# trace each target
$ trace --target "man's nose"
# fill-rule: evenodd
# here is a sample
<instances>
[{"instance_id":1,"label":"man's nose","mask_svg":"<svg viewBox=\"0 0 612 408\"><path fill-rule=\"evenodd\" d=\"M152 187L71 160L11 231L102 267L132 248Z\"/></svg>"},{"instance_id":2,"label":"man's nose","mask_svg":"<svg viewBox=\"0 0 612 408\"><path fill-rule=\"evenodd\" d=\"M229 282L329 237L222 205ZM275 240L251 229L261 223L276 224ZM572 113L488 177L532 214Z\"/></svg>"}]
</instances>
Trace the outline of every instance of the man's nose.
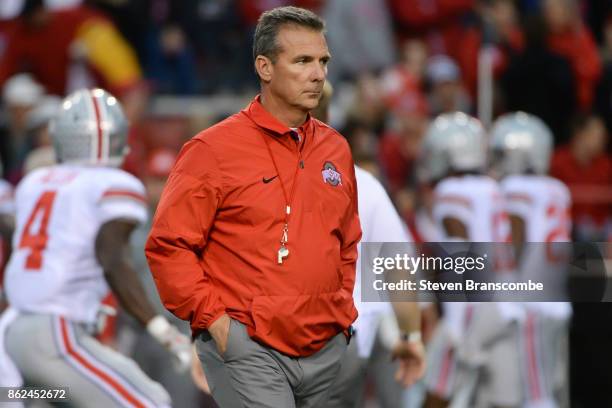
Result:
<instances>
[{"instance_id":1,"label":"man's nose","mask_svg":"<svg viewBox=\"0 0 612 408\"><path fill-rule=\"evenodd\" d=\"M316 64L315 68L313 69L312 76L312 80L315 81L324 81L326 77L327 71L327 67L321 64Z\"/></svg>"}]
</instances>

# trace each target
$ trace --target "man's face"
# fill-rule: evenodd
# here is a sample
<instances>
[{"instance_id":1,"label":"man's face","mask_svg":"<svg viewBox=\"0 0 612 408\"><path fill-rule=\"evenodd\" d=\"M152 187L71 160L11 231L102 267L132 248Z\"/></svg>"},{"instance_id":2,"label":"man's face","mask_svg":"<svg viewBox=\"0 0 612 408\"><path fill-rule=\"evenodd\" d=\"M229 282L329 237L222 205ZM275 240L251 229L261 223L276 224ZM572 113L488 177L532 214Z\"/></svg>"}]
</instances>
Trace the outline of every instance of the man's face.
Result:
<instances>
[{"instance_id":1,"label":"man's face","mask_svg":"<svg viewBox=\"0 0 612 408\"><path fill-rule=\"evenodd\" d=\"M595 157L605 152L607 135L605 125L601 119L597 118L592 118L581 134L581 142L591 157Z\"/></svg>"},{"instance_id":2,"label":"man's face","mask_svg":"<svg viewBox=\"0 0 612 408\"><path fill-rule=\"evenodd\" d=\"M572 1L564 0L545 0L543 4L543 14L551 32L560 32L567 28L572 22L576 20L576 17L573 13Z\"/></svg>"},{"instance_id":3,"label":"man's face","mask_svg":"<svg viewBox=\"0 0 612 408\"><path fill-rule=\"evenodd\" d=\"M9 105L8 109L10 124L11 131L16 135L20 134L24 132L28 115L33 109L35 107L32 105Z\"/></svg>"},{"instance_id":4,"label":"man's face","mask_svg":"<svg viewBox=\"0 0 612 408\"><path fill-rule=\"evenodd\" d=\"M434 85L433 90L434 94L438 97L440 105L445 112L451 112L457 110L456 104L458 100L459 95L458 95L461 89L459 83L456 81L443 81Z\"/></svg>"},{"instance_id":5,"label":"man's face","mask_svg":"<svg viewBox=\"0 0 612 408\"><path fill-rule=\"evenodd\" d=\"M289 25L281 28L277 35L277 40L280 50L275 61L272 65L270 80L268 84L272 93L288 105L305 111L309 111L317 107L325 81L327 73L327 66L330 56L324 34L307 28Z\"/></svg>"}]
</instances>

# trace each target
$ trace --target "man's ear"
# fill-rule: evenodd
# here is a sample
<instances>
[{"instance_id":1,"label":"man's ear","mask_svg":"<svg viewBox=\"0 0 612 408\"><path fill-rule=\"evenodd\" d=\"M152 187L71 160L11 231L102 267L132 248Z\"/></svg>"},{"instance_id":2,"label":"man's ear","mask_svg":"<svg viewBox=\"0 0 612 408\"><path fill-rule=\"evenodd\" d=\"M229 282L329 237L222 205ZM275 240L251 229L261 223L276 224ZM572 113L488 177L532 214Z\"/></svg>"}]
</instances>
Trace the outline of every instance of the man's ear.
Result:
<instances>
[{"instance_id":1,"label":"man's ear","mask_svg":"<svg viewBox=\"0 0 612 408\"><path fill-rule=\"evenodd\" d=\"M255 68L258 75L261 80L265 82L270 82L271 80L274 67L272 61L268 57L261 55L257 55L255 62Z\"/></svg>"}]
</instances>

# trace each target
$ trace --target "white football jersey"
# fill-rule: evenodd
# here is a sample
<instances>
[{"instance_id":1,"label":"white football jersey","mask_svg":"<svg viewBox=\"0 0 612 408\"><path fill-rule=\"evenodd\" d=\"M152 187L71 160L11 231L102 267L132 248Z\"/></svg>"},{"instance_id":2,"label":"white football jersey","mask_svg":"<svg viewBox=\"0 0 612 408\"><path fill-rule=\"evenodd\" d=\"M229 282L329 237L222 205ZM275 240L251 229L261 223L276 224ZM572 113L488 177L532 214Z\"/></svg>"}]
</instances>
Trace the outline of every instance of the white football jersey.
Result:
<instances>
[{"instance_id":1,"label":"white football jersey","mask_svg":"<svg viewBox=\"0 0 612 408\"><path fill-rule=\"evenodd\" d=\"M571 196L569 190L561 181L548 176L526 175L514 175L505 178L500 184L505 198L507 213L519 216L524 220L526 228L526 242L569 242L571 225L570 211L571 207Z\"/></svg>"},{"instance_id":2,"label":"white football jersey","mask_svg":"<svg viewBox=\"0 0 612 408\"><path fill-rule=\"evenodd\" d=\"M467 230L467 240L473 242L508 242L510 228L504 208L502 193L497 182L488 176L480 175L466 175L464 176L446 178L437 184L434 191L433 217L443 241L453 237L448 237L443 226L443 220L448 217L457 219L463 223Z\"/></svg>"},{"instance_id":3,"label":"white football jersey","mask_svg":"<svg viewBox=\"0 0 612 408\"><path fill-rule=\"evenodd\" d=\"M504 194L507 214L521 217L525 224L525 241L535 244L525 246L523 252L520 266L520 270L523 280L530 278L534 280L543 282L546 289L557 291L565 290L564 274L568 247L551 244L557 242L570 242L571 224L571 196L569 190L560 180L544 175L513 175L505 178L501 183L502 190ZM547 303L524 303L528 308L537 309L547 314L566 319L571 313L570 303L556 302Z\"/></svg>"},{"instance_id":4,"label":"white football jersey","mask_svg":"<svg viewBox=\"0 0 612 408\"><path fill-rule=\"evenodd\" d=\"M498 183L493 179L484 175L466 175L455 177L448 177L437 184L434 191L433 218L443 242L457 237L449 237L442 222L446 218L454 218L458 220L465 226L467 233L467 241L491 243L496 242L507 242L510 238L510 225L504 209L503 195ZM443 304L445 315L444 320L450 332L456 339L460 339L464 332L466 323L469 319L465 317L472 313L467 309L478 303L451 302ZM521 314L520 308L508 303L499 305L500 310L505 317L511 319ZM488 254L489 261L493 262L497 269L497 261L502 258L504 254Z\"/></svg>"},{"instance_id":5,"label":"white football jersey","mask_svg":"<svg viewBox=\"0 0 612 408\"><path fill-rule=\"evenodd\" d=\"M381 314L392 313L392 308L388 301L373 302L377 294L371 292L372 284L374 276L371 272L371 267L367 270L365 277L372 280L364 282L368 291L366 296L369 301L362 301L362 263L372 265L374 257L380 256L381 247L373 243L398 242L413 242L411 236L397 212L384 188L376 178L366 171L356 166L355 171L358 194L358 208L362 232L362 237L358 247L358 257L356 269L356 280L353 295L356 307L359 315L354 324L357 333L356 337L359 355L364 358L369 357L374 343ZM367 252L363 250L362 243L372 243ZM412 249L410 245L405 249Z\"/></svg>"},{"instance_id":6,"label":"white football jersey","mask_svg":"<svg viewBox=\"0 0 612 408\"><path fill-rule=\"evenodd\" d=\"M16 208L16 228L13 240L13 251L5 275L5 288L9 302L16 310L61 315L76 321L94 322L102 298L108 293L109 289L95 255L95 242L100 226L113 219L129 219L143 224L147 218L147 210L144 185L131 175L116 168L58 165L37 170L28 175L17 187L15 196Z\"/></svg>"}]
</instances>

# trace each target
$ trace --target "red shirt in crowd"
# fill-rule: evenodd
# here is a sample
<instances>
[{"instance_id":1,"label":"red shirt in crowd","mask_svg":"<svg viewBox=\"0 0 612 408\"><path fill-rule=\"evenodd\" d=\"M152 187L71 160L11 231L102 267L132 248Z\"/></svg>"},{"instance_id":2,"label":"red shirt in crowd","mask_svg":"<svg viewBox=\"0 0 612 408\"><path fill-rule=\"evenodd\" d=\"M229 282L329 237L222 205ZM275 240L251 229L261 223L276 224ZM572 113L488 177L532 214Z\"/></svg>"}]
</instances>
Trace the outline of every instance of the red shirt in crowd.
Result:
<instances>
[{"instance_id":1,"label":"red shirt in crowd","mask_svg":"<svg viewBox=\"0 0 612 408\"><path fill-rule=\"evenodd\" d=\"M392 196L406 185L409 177L413 172L415 157L407 157L403 152L403 144L401 136L392 132L387 132L381 138L379 144L379 159L384 174L387 179L387 183Z\"/></svg>"},{"instance_id":2,"label":"red shirt in crowd","mask_svg":"<svg viewBox=\"0 0 612 408\"><path fill-rule=\"evenodd\" d=\"M612 161L609 156L603 154L596 158L589 164L585 166L578 162L568 146L562 146L555 151L551 164L551 175L559 179L568 185L572 194L572 217L575 222L587 217L591 218L600 227L612 213Z\"/></svg>"},{"instance_id":3,"label":"red shirt in crowd","mask_svg":"<svg viewBox=\"0 0 612 408\"><path fill-rule=\"evenodd\" d=\"M83 78L87 82L87 76L94 80L94 84L102 87L119 96L124 92L136 86L142 86L142 74L134 52L110 21L100 13L86 7L79 7L73 9L49 12L49 20L37 27L29 26L23 19L16 19L6 38L6 48L0 59L0 86L11 76L23 71L30 72L45 88L49 94L63 95L72 90L68 83L76 75L70 72L76 61L82 61L84 65Z\"/></svg>"},{"instance_id":4,"label":"red shirt in crowd","mask_svg":"<svg viewBox=\"0 0 612 408\"><path fill-rule=\"evenodd\" d=\"M595 87L601 75L602 65L598 49L592 34L582 23L577 28L568 30L561 33L554 33L549 36L548 40L548 44L551 50L568 59L572 67L576 79L578 104L584 111L591 107L593 100L595 91Z\"/></svg>"}]
</instances>

